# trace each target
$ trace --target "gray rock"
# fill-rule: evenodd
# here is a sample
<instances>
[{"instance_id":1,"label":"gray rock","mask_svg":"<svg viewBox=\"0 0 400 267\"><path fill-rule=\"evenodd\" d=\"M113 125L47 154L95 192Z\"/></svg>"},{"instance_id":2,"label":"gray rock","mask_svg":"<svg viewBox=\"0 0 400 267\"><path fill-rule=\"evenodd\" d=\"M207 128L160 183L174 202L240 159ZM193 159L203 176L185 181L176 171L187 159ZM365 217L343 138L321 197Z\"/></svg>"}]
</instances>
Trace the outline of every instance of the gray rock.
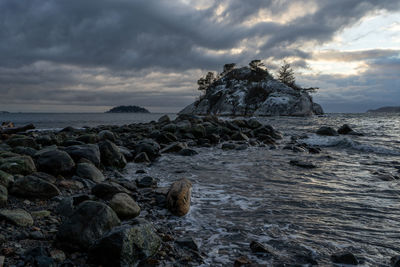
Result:
<instances>
[{"instance_id":1,"label":"gray rock","mask_svg":"<svg viewBox=\"0 0 400 267\"><path fill-rule=\"evenodd\" d=\"M331 254L331 258L332 262L340 264L357 265L359 263L357 258L350 252L339 252L332 255Z\"/></svg>"},{"instance_id":2,"label":"gray rock","mask_svg":"<svg viewBox=\"0 0 400 267\"><path fill-rule=\"evenodd\" d=\"M99 136L96 134L86 134L81 136L80 136L75 140L88 144L94 144L98 142L99 140Z\"/></svg>"},{"instance_id":3,"label":"gray rock","mask_svg":"<svg viewBox=\"0 0 400 267\"><path fill-rule=\"evenodd\" d=\"M158 119L158 122L163 124L164 123L170 123L171 120L170 119L168 115L164 115Z\"/></svg>"},{"instance_id":4,"label":"gray rock","mask_svg":"<svg viewBox=\"0 0 400 267\"><path fill-rule=\"evenodd\" d=\"M14 152L21 155L25 155L33 157L37 152L37 150L33 148L20 146L18 146L13 148L13 152Z\"/></svg>"},{"instance_id":5,"label":"gray rock","mask_svg":"<svg viewBox=\"0 0 400 267\"><path fill-rule=\"evenodd\" d=\"M60 174L69 173L72 171L75 166L75 164L73 160L70 156L69 154L64 151L57 150L53 150L44 153L40 155L37 161L39 171L40 170L49 173L57 175Z\"/></svg>"},{"instance_id":6,"label":"gray rock","mask_svg":"<svg viewBox=\"0 0 400 267\"><path fill-rule=\"evenodd\" d=\"M249 140L248 136L243 133L239 132L236 133L232 135L232 140L239 141L247 141Z\"/></svg>"},{"instance_id":7,"label":"gray rock","mask_svg":"<svg viewBox=\"0 0 400 267\"><path fill-rule=\"evenodd\" d=\"M128 225L117 227L115 228L100 239L90 248L89 257L90 262L103 265L104 266L137 266L142 261L156 254L161 244L161 241L151 224L142 219L136 219L132 221L132 225Z\"/></svg>"},{"instance_id":8,"label":"gray rock","mask_svg":"<svg viewBox=\"0 0 400 267\"><path fill-rule=\"evenodd\" d=\"M2 207L6 205L7 204L8 196L8 192L7 188L1 185L0 186L0 207Z\"/></svg>"},{"instance_id":9,"label":"gray rock","mask_svg":"<svg viewBox=\"0 0 400 267\"><path fill-rule=\"evenodd\" d=\"M103 130L99 132L98 135L101 141L102 140L108 140L112 142L115 142L116 141L116 137L115 137L114 133L108 130Z\"/></svg>"},{"instance_id":10,"label":"gray rock","mask_svg":"<svg viewBox=\"0 0 400 267\"><path fill-rule=\"evenodd\" d=\"M232 143L224 143L223 145L222 143L221 149L226 150L232 150L236 148L236 145Z\"/></svg>"},{"instance_id":11,"label":"gray rock","mask_svg":"<svg viewBox=\"0 0 400 267\"><path fill-rule=\"evenodd\" d=\"M304 161L300 160L292 160L291 159L290 164L293 165L300 167L309 169L316 168L317 166L311 162Z\"/></svg>"},{"instance_id":12,"label":"gray rock","mask_svg":"<svg viewBox=\"0 0 400 267\"><path fill-rule=\"evenodd\" d=\"M64 150L77 162L81 159L86 159L93 163L96 167L100 165L100 151L98 145L92 144L88 144L86 145L75 145L66 147Z\"/></svg>"},{"instance_id":13,"label":"gray rock","mask_svg":"<svg viewBox=\"0 0 400 267\"><path fill-rule=\"evenodd\" d=\"M115 194L120 193L130 193L129 190L118 184L113 182L105 182L97 184L91 189L91 191L94 196L104 199L108 199L112 198Z\"/></svg>"},{"instance_id":14,"label":"gray rock","mask_svg":"<svg viewBox=\"0 0 400 267\"><path fill-rule=\"evenodd\" d=\"M71 249L81 249L85 250L94 244L96 240L100 238L107 232L116 226L120 225L120 221L114 211L107 205L99 202L91 201L83 201L76 209L71 216L65 219L59 228L57 235L57 240L64 246Z\"/></svg>"},{"instance_id":15,"label":"gray rock","mask_svg":"<svg viewBox=\"0 0 400 267\"><path fill-rule=\"evenodd\" d=\"M36 172L36 167L31 157L27 156L14 156L16 157L1 158L0 161L0 170L11 174L15 174L26 175Z\"/></svg>"},{"instance_id":16,"label":"gray rock","mask_svg":"<svg viewBox=\"0 0 400 267\"><path fill-rule=\"evenodd\" d=\"M97 183L103 182L105 179L105 178L102 172L93 165L88 163L80 163L77 165L76 172L76 173L79 177L91 180Z\"/></svg>"},{"instance_id":17,"label":"gray rock","mask_svg":"<svg viewBox=\"0 0 400 267\"><path fill-rule=\"evenodd\" d=\"M1 209L0 212L0 220L4 220L13 224L24 227L33 225L33 220L30 214L24 210L20 209L11 210L9 209Z\"/></svg>"},{"instance_id":18,"label":"gray rock","mask_svg":"<svg viewBox=\"0 0 400 267\"><path fill-rule=\"evenodd\" d=\"M199 153L195 151L195 150L187 148L184 149L183 148L180 152L179 150L179 155L184 156L192 156L197 154Z\"/></svg>"},{"instance_id":19,"label":"gray rock","mask_svg":"<svg viewBox=\"0 0 400 267\"><path fill-rule=\"evenodd\" d=\"M157 184L157 180L152 177L148 176L142 178L140 178L136 180L137 186L140 188L155 187Z\"/></svg>"},{"instance_id":20,"label":"gray rock","mask_svg":"<svg viewBox=\"0 0 400 267\"><path fill-rule=\"evenodd\" d=\"M331 127L323 126L319 128L316 133L319 135L326 136L338 136L338 134L336 130Z\"/></svg>"},{"instance_id":21,"label":"gray rock","mask_svg":"<svg viewBox=\"0 0 400 267\"><path fill-rule=\"evenodd\" d=\"M146 153L150 160L153 160L160 156L160 152L159 154L160 149L160 145L156 142L154 140L148 139L146 139L139 142L135 145L135 150L137 154L144 152Z\"/></svg>"},{"instance_id":22,"label":"gray rock","mask_svg":"<svg viewBox=\"0 0 400 267\"><path fill-rule=\"evenodd\" d=\"M1 185L7 188L14 182L14 177L12 175L0 170L0 185Z\"/></svg>"},{"instance_id":23,"label":"gray rock","mask_svg":"<svg viewBox=\"0 0 400 267\"><path fill-rule=\"evenodd\" d=\"M26 136L17 136L19 137L9 139L7 142L8 145L12 147L22 146L23 147L37 148L37 144L35 140L33 138Z\"/></svg>"},{"instance_id":24,"label":"gray rock","mask_svg":"<svg viewBox=\"0 0 400 267\"><path fill-rule=\"evenodd\" d=\"M137 217L140 213L140 208L138 205L128 194L124 193L116 193L112 198L109 203L109 205L116 213L121 220L130 219Z\"/></svg>"},{"instance_id":25,"label":"gray rock","mask_svg":"<svg viewBox=\"0 0 400 267\"><path fill-rule=\"evenodd\" d=\"M161 150L161 153L176 153L182 150L183 149L187 148L187 145L184 143L176 142L178 143L173 143L167 146Z\"/></svg>"},{"instance_id":26,"label":"gray rock","mask_svg":"<svg viewBox=\"0 0 400 267\"><path fill-rule=\"evenodd\" d=\"M147 156L146 152L142 152L138 154L137 154L134 159L134 162L139 163L149 163L150 161L149 157Z\"/></svg>"},{"instance_id":27,"label":"gray rock","mask_svg":"<svg viewBox=\"0 0 400 267\"><path fill-rule=\"evenodd\" d=\"M40 178L30 175L32 176L27 176L18 178L13 185L10 190L11 194L23 197L34 198L49 199L53 197L61 194L60 190L54 185Z\"/></svg>"},{"instance_id":28,"label":"gray rock","mask_svg":"<svg viewBox=\"0 0 400 267\"><path fill-rule=\"evenodd\" d=\"M123 168L126 166L127 162L125 158L116 145L110 141L107 140L100 143L99 146L100 151L101 155L101 162L106 166L114 167L119 168Z\"/></svg>"},{"instance_id":29,"label":"gray rock","mask_svg":"<svg viewBox=\"0 0 400 267\"><path fill-rule=\"evenodd\" d=\"M185 247L190 249L194 251L199 251L198 245L196 241L192 237L188 236L190 237L183 237L176 240L175 242L182 247Z\"/></svg>"}]
</instances>

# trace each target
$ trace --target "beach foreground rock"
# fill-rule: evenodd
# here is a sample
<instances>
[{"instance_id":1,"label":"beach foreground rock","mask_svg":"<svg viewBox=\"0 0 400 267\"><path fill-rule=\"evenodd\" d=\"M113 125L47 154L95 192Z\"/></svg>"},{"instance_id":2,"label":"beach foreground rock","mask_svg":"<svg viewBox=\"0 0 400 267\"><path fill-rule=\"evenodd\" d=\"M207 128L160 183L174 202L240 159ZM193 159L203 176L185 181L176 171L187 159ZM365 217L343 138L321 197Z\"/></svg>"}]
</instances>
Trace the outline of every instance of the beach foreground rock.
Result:
<instances>
[{"instance_id":1,"label":"beach foreground rock","mask_svg":"<svg viewBox=\"0 0 400 267\"><path fill-rule=\"evenodd\" d=\"M172 184L167 195L167 207L171 212L173 214L177 216L182 216L186 215L189 211L190 207L191 192L192 188L192 183L188 179L184 178L177 181Z\"/></svg>"}]
</instances>

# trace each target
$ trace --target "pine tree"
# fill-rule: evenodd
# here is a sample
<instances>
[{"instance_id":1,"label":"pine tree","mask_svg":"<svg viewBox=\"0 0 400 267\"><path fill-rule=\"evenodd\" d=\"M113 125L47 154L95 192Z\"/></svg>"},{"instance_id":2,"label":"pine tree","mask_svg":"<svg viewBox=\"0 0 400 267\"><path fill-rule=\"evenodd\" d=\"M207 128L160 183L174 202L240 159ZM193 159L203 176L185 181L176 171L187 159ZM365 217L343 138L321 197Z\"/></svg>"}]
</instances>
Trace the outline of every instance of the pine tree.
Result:
<instances>
[{"instance_id":1,"label":"pine tree","mask_svg":"<svg viewBox=\"0 0 400 267\"><path fill-rule=\"evenodd\" d=\"M290 64L285 61L284 61L282 66L281 67L278 72L278 80L287 85L293 88L297 87L295 84L295 78L293 69L292 69Z\"/></svg>"}]
</instances>

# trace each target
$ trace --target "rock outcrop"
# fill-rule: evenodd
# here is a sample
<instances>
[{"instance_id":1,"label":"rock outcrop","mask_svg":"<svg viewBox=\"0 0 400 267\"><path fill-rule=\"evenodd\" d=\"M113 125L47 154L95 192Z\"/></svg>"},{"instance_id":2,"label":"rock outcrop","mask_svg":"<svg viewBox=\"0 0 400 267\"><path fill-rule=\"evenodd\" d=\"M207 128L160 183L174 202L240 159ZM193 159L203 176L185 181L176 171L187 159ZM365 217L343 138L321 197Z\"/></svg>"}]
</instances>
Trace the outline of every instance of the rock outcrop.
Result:
<instances>
[{"instance_id":1,"label":"rock outcrop","mask_svg":"<svg viewBox=\"0 0 400 267\"><path fill-rule=\"evenodd\" d=\"M233 69L211 83L205 90L205 94L196 101L182 110L179 114L209 115L209 114L229 116L300 116L317 115L324 114L321 106L313 102L311 97L306 91L299 88L295 89L284 84L275 79L265 70L258 68L241 67L243 68Z\"/></svg>"}]
</instances>

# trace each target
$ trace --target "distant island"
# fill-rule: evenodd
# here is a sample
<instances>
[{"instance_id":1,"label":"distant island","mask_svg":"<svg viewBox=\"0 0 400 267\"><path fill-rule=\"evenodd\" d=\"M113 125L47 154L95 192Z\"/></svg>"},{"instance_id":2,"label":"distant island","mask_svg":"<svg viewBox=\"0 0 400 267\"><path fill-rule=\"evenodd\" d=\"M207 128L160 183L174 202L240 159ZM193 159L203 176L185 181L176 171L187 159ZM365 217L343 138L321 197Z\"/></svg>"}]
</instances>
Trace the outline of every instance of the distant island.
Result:
<instances>
[{"instance_id":1,"label":"distant island","mask_svg":"<svg viewBox=\"0 0 400 267\"><path fill-rule=\"evenodd\" d=\"M0 111L0 114L9 114L11 112L5 111Z\"/></svg>"},{"instance_id":2,"label":"distant island","mask_svg":"<svg viewBox=\"0 0 400 267\"><path fill-rule=\"evenodd\" d=\"M368 110L367 112L378 113L378 112L385 113L397 113L399 112L400 114L400 106L395 107L391 106L393 107L383 107L376 109L372 110Z\"/></svg>"},{"instance_id":3,"label":"distant island","mask_svg":"<svg viewBox=\"0 0 400 267\"><path fill-rule=\"evenodd\" d=\"M141 107L135 106L119 106L115 107L106 112L107 113L151 113L146 109Z\"/></svg>"}]
</instances>

